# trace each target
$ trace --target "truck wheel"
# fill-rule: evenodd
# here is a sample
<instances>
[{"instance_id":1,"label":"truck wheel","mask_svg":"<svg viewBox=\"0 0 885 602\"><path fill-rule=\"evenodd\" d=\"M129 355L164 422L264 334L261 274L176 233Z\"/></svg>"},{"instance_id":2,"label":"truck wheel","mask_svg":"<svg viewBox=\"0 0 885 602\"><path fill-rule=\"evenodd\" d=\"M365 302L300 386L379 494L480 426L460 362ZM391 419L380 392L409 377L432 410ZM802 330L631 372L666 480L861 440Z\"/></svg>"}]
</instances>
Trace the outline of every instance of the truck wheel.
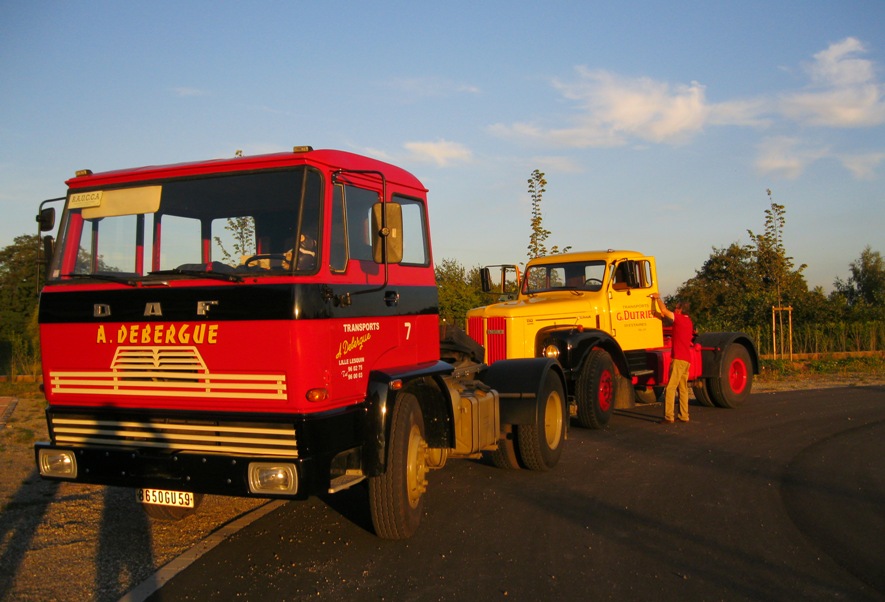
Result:
<instances>
[{"instance_id":1,"label":"truck wheel","mask_svg":"<svg viewBox=\"0 0 885 602\"><path fill-rule=\"evenodd\" d=\"M722 408L734 408L746 399L751 392L753 375L749 352L742 344L732 343L727 347L718 370L720 376L708 380L708 390L711 398L716 405Z\"/></svg>"},{"instance_id":2,"label":"truck wheel","mask_svg":"<svg viewBox=\"0 0 885 602\"><path fill-rule=\"evenodd\" d=\"M539 471L545 471L556 465L562 453L562 444L565 438L566 416L565 397L561 381L554 372L548 372L542 389L537 399L537 416L534 424L517 425L519 456L527 469Z\"/></svg>"},{"instance_id":3,"label":"truck wheel","mask_svg":"<svg viewBox=\"0 0 885 602\"><path fill-rule=\"evenodd\" d=\"M581 370L576 386L577 408L577 416L578 422L582 427L600 429L607 425L612 414L614 406L616 381L613 362L610 355L602 349L593 349L590 353Z\"/></svg>"},{"instance_id":4,"label":"truck wheel","mask_svg":"<svg viewBox=\"0 0 885 602\"><path fill-rule=\"evenodd\" d=\"M194 507L190 508L167 506L151 504L141 504L146 515L152 519L167 521L178 521L183 519L196 513L203 500L204 494L200 493L194 493Z\"/></svg>"},{"instance_id":5,"label":"truck wheel","mask_svg":"<svg viewBox=\"0 0 885 602\"><path fill-rule=\"evenodd\" d=\"M383 474L369 479L369 495L372 520L377 536L386 539L405 539L414 534L420 522L423 511L423 495L428 487L426 477L428 470L426 455L428 447L424 437L424 425L423 416L417 399L413 392L405 391L398 396L391 420L387 468Z\"/></svg>"},{"instance_id":6,"label":"truck wheel","mask_svg":"<svg viewBox=\"0 0 885 602\"><path fill-rule=\"evenodd\" d=\"M508 430L506 438L499 440L495 450L482 452L485 457L492 462L492 464L498 468L510 470L517 470L522 467L519 460L518 447L516 440L517 436L513 425L505 425Z\"/></svg>"},{"instance_id":7,"label":"truck wheel","mask_svg":"<svg viewBox=\"0 0 885 602\"><path fill-rule=\"evenodd\" d=\"M714 407L715 405L708 392L707 379L699 379L691 383L692 390L695 398L701 405L708 407Z\"/></svg>"}]
</instances>

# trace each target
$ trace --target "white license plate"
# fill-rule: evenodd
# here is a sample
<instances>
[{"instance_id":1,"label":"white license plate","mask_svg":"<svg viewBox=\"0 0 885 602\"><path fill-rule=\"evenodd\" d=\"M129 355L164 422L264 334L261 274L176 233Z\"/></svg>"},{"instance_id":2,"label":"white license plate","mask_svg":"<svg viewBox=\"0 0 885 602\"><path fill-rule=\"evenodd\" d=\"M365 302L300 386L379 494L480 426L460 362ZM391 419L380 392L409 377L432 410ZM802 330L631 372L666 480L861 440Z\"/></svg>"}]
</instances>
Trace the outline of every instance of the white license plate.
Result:
<instances>
[{"instance_id":1,"label":"white license plate","mask_svg":"<svg viewBox=\"0 0 885 602\"><path fill-rule=\"evenodd\" d=\"M154 489L144 489L140 488L136 490L136 498L138 502L145 504L192 508L194 507L194 494L190 492L186 492Z\"/></svg>"}]
</instances>

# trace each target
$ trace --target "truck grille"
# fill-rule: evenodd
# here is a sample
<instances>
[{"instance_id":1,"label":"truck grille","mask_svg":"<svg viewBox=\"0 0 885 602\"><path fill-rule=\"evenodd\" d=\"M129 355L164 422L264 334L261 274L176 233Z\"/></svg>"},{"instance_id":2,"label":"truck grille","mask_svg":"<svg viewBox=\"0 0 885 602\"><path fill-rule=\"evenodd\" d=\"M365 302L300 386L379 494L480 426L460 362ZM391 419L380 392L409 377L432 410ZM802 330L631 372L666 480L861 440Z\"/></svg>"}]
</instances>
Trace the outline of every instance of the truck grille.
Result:
<instances>
[{"instance_id":1,"label":"truck grille","mask_svg":"<svg viewBox=\"0 0 885 602\"><path fill-rule=\"evenodd\" d=\"M286 374L225 373L211 372L196 347L151 347L121 346L117 350L108 370L91 371L59 370L50 371L48 380L53 394L76 394L126 396L224 398L244 398L282 400L286 399Z\"/></svg>"},{"instance_id":2,"label":"truck grille","mask_svg":"<svg viewBox=\"0 0 885 602\"><path fill-rule=\"evenodd\" d=\"M468 331L471 337L480 344L484 346L486 350L486 363L490 364L498 360L506 359L507 338L506 333L506 319L502 317L492 317L488 318L476 317L468 319Z\"/></svg>"},{"instance_id":3,"label":"truck grille","mask_svg":"<svg viewBox=\"0 0 885 602\"><path fill-rule=\"evenodd\" d=\"M295 427L290 424L262 423L211 423L207 421L190 421L159 417L124 419L107 419L88 415L50 414L49 421L54 442L59 445L84 446L134 447L166 451L205 452L267 456L298 457Z\"/></svg>"}]
</instances>

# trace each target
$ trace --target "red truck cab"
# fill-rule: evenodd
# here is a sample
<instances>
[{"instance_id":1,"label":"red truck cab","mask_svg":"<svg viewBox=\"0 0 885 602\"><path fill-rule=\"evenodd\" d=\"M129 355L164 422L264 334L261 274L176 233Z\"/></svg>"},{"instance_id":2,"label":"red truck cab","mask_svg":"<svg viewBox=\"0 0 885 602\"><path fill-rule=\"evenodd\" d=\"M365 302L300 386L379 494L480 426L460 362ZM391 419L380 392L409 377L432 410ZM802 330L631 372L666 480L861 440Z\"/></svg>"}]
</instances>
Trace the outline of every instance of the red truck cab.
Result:
<instances>
[{"instance_id":1,"label":"red truck cab","mask_svg":"<svg viewBox=\"0 0 885 602\"><path fill-rule=\"evenodd\" d=\"M143 502L159 502L159 508L191 507L201 493L299 498L337 488L383 470L383 408L388 382L398 375L440 371L438 313L424 186L413 175L395 166L347 152L296 147L293 152L96 173L82 172L67 182L69 190L39 311L43 369L50 441L35 446L42 477L133 487ZM375 388L369 375L388 374Z\"/></svg>"}]
</instances>

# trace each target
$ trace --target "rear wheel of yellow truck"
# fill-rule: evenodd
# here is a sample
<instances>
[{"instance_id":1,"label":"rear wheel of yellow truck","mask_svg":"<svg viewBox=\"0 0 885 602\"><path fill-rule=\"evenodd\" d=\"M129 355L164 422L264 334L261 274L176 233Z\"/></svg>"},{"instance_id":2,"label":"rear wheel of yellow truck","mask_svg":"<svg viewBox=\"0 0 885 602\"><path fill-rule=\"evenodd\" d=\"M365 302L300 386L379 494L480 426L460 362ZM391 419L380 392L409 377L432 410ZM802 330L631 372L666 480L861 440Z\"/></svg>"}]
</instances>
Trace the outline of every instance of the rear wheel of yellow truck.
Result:
<instances>
[{"instance_id":1,"label":"rear wheel of yellow truck","mask_svg":"<svg viewBox=\"0 0 885 602\"><path fill-rule=\"evenodd\" d=\"M369 496L371 515L376 534L383 539L405 539L414 534L420 523L423 512L423 496L427 488L427 449L423 417L416 395L405 390L399 396L393 410L387 454L387 467L383 474L369 479Z\"/></svg>"}]
</instances>

